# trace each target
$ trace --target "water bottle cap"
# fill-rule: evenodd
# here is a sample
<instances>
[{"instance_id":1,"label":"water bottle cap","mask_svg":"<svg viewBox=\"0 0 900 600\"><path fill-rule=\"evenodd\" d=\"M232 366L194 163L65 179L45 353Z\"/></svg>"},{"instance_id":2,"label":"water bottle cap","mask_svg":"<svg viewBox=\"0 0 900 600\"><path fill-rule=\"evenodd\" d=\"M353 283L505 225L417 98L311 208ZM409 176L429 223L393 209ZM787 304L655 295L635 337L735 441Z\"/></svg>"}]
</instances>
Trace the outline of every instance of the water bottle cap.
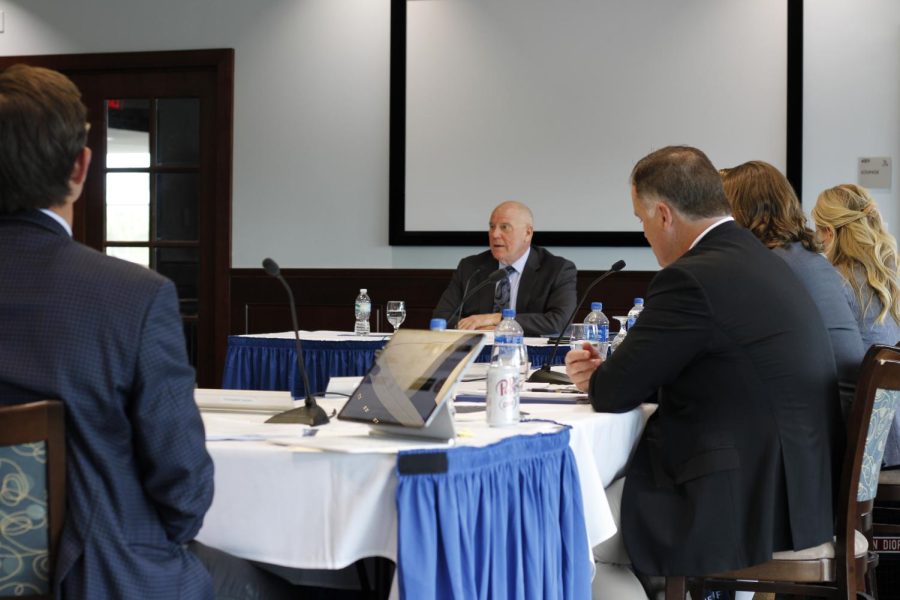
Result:
<instances>
[{"instance_id":1,"label":"water bottle cap","mask_svg":"<svg viewBox=\"0 0 900 600\"><path fill-rule=\"evenodd\" d=\"M502 310L502 318L506 319L507 318L513 318L517 315L515 309L510 308L506 308Z\"/></svg>"},{"instance_id":2,"label":"water bottle cap","mask_svg":"<svg viewBox=\"0 0 900 600\"><path fill-rule=\"evenodd\" d=\"M361 288L360 291L361 294L365 294L367 293L367 289L365 288Z\"/></svg>"},{"instance_id":3,"label":"water bottle cap","mask_svg":"<svg viewBox=\"0 0 900 600\"><path fill-rule=\"evenodd\" d=\"M435 330L442 331L446 329L447 323L445 319L441 318L435 318L430 320L429 330Z\"/></svg>"},{"instance_id":4,"label":"water bottle cap","mask_svg":"<svg viewBox=\"0 0 900 600\"><path fill-rule=\"evenodd\" d=\"M643 298L639 297L636 297L634 300L634 304L637 305L643 305L644 301Z\"/></svg>"},{"instance_id":5,"label":"water bottle cap","mask_svg":"<svg viewBox=\"0 0 900 600\"><path fill-rule=\"evenodd\" d=\"M594 311L602 311L603 306L602 302L592 302L591 305L591 310Z\"/></svg>"}]
</instances>

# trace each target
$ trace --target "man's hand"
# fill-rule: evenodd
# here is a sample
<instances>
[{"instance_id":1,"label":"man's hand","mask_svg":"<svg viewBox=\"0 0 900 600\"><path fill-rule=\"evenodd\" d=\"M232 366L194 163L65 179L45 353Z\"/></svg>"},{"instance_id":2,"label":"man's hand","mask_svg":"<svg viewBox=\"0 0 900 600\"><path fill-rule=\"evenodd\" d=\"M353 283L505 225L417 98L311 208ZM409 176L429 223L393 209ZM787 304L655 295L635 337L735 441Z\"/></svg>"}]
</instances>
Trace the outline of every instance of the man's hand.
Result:
<instances>
[{"instance_id":1,"label":"man's hand","mask_svg":"<svg viewBox=\"0 0 900 600\"><path fill-rule=\"evenodd\" d=\"M565 358L566 372L574 385L580 390L585 392L589 391L590 380L593 373L603 361L598 351L589 342L584 342L581 350L572 350L567 353Z\"/></svg>"},{"instance_id":2,"label":"man's hand","mask_svg":"<svg viewBox=\"0 0 900 600\"><path fill-rule=\"evenodd\" d=\"M457 329L470 330L489 330L495 328L501 320L502 316L500 313L490 313L486 314L479 314L471 315L460 320L457 325Z\"/></svg>"}]
</instances>

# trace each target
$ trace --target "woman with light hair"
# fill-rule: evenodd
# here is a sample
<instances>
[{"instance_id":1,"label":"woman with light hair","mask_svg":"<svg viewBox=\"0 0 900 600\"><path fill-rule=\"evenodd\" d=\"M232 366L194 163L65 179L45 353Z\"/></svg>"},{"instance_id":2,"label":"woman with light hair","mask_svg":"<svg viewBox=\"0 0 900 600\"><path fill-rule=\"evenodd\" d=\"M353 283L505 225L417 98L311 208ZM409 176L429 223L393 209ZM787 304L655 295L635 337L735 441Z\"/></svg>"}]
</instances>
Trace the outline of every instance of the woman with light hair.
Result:
<instances>
[{"instance_id":1,"label":"woman with light hair","mask_svg":"<svg viewBox=\"0 0 900 600\"><path fill-rule=\"evenodd\" d=\"M825 246L825 255L849 283L853 291L853 308L866 349L873 344L896 345L900 339L900 285L898 279L897 242L885 228L876 204L866 189L855 184L842 184L821 192L811 213L819 236ZM900 465L900 435L897 430L900 411L897 412L885 449L884 462L888 466Z\"/></svg>"},{"instance_id":2,"label":"woman with light hair","mask_svg":"<svg viewBox=\"0 0 900 600\"><path fill-rule=\"evenodd\" d=\"M866 347L876 343L894 345L900 340L900 285L898 279L897 242L885 228L876 204L866 189L853 184L842 184L821 192L812 213L820 239L824 242L826 256L849 283L854 293L856 318Z\"/></svg>"}]
</instances>

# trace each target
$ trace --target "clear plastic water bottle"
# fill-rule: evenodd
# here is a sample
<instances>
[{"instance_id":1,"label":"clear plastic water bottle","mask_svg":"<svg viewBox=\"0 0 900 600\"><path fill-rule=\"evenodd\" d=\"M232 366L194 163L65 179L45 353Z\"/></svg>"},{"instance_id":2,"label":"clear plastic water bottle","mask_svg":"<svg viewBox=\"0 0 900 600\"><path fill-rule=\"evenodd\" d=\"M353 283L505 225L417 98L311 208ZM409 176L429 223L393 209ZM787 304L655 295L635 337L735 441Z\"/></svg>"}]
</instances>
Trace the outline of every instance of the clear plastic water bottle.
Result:
<instances>
[{"instance_id":1,"label":"clear plastic water bottle","mask_svg":"<svg viewBox=\"0 0 900 600\"><path fill-rule=\"evenodd\" d=\"M502 310L502 319L495 329L494 340L494 344L524 344L524 330L515 319L516 311L510 307Z\"/></svg>"},{"instance_id":2,"label":"clear plastic water bottle","mask_svg":"<svg viewBox=\"0 0 900 600\"><path fill-rule=\"evenodd\" d=\"M640 297L636 297L634 300L634 305L629 311L627 315L628 319L626 327L628 330L632 327L634 323L637 319L644 308L644 300Z\"/></svg>"},{"instance_id":3,"label":"clear plastic water bottle","mask_svg":"<svg viewBox=\"0 0 900 600\"><path fill-rule=\"evenodd\" d=\"M429 329L433 331L445 331L447 327L447 323L445 319L441 318L434 318L430 320Z\"/></svg>"},{"instance_id":4,"label":"clear plastic water bottle","mask_svg":"<svg viewBox=\"0 0 900 600\"><path fill-rule=\"evenodd\" d=\"M598 336L597 340L598 344L598 350L601 356L605 357L609 346L609 320L602 311L603 306L601 302L591 302L591 311L584 319L584 324L593 324L597 326Z\"/></svg>"},{"instance_id":5,"label":"clear plastic water bottle","mask_svg":"<svg viewBox=\"0 0 900 600\"><path fill-rule=\"evenodd\" d=\"M514 425L520 421L519 403L520 399L520 387L522 380L521 345L513 343L497 343L495 336L490 365L487 374L486 413L487 423L493 427Z\"/></svg>"},{"instance_id":6,"label":"clear plastic water bottle","mask_svg":"<svg viewBox=\"0 0 900 600\"><path fill-rule=\"evenodd\" d=\"M494 334L494 347L501 345L508 347L508 351L515 351L518 356L518 363L520 371L520 378L517 382L518 389L520 390L525 380L528 376L529 364L527 348L524 342L524 331L520 324L515 320L516 310L511 308L507 308L502 310L502 319L496 328Z\"/></svg>"},{"instance_id":7,"label":"clear plastic water bottle","mask_svg":"<svg viewBox=\"0 0 900 600\"><path fill-rule=\"evenodd\" d=\"M371 312L371 300L367 293L367 289L363 288L360 292L355 301L355 322L354 331L356 335L368 335L370 332L370 325L369 320Z\"/></svg>"}]
</instances>

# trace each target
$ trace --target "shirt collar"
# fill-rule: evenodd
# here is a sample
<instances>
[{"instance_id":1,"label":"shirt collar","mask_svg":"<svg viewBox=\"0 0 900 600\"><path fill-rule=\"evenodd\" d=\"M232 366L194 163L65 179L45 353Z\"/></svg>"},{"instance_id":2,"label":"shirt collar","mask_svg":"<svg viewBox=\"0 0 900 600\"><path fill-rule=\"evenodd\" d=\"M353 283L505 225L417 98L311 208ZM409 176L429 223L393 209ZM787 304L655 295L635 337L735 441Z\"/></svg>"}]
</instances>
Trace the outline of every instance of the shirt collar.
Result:
<instances>
[{"instance_id":1,"label":"shirt collar","mask_svg":"<svg viewBox=\"0 0 900 600\"><path fill-rule=\"evenodd\" d=\"M72 229L69 223L61 216L57 213L51 210L45 208L41 208L40 211L52 218L60 224L66 231L71 238L73 234Z\"/></svg>"},{"instance_id":2,"label":"shirt collar","mask_svg":"<svg viewBox=\"0 0 900 600\"><path fill-rule=\"evenodd\" d=\"M522 273L527 262L528 258L530 254L531 247L529 246L520 258L515 261L509 265L513 267L518 274ZM501 262L500 264L500 268L503 268L507 266Z\"/></svg>"},{"instance_id":3,"label":"shirt collar","mask_svg":"<svg viewBox=\"0 0 900 600\"><path fill-rule=\"evenodd\" d=\"M698 236L692 243L689 248L690 249L694 248L711 230L717 227L722 224L730 221L734 221L734 219L731 215L720 219L712 224L703 231Z\"/></svg>"}]
</instances>

